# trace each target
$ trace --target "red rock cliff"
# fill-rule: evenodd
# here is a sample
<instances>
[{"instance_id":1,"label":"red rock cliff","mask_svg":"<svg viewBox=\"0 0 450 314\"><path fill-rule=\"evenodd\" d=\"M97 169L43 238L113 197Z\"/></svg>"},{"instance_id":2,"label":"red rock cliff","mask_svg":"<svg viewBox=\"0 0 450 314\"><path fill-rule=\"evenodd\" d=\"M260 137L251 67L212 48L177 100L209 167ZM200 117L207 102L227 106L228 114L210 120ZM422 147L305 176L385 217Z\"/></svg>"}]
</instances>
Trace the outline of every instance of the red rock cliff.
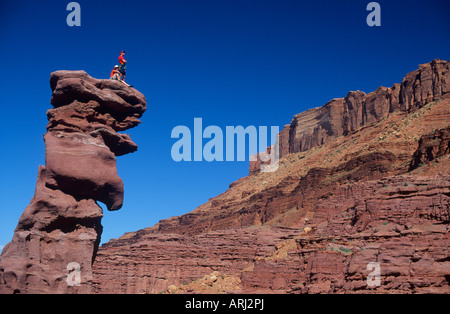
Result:
<instances>
[{"instance_id":1,"label":"red rock cliff","mask_svg":"<svg viewBox=\"0 0 450 314\"><path fill-rule=\"evenodd\" d=\"M282 153L278 170L272 173L256 172L231 184L229 189L187 214L162 220L157 225L127 234L102 246L93 267L95 293L203 293L207 292L318 293L450 293L449 233L450 159L448 144L448 130L450 118L450 101L448 85L448 61L434 61L407 75L403 82L390 89L382 88L368 95L361 92L350 93L345 99L335 100L319 109L297 115L297 125L289 132L290 125L281 132L280 143ZM379 263L381 284L373 287L367 284L370 263ZM288 152L289 142L298 144L294 152Z\"/></svg>"}]
</instances>

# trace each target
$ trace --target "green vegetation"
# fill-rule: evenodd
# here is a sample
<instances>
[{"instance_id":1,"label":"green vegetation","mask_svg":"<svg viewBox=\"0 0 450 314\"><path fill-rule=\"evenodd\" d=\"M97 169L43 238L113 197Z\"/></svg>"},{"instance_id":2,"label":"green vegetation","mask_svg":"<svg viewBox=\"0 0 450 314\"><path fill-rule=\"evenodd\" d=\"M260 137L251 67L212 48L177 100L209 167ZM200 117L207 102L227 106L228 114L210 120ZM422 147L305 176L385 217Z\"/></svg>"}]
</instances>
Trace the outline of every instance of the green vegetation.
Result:
<instances>
[{"instance_id":1,"label":"green vegetation","mask_svg":"<svg viewBox=\"0 0 450 314\"><path fill-rule=\"evenodd\" d=\"M350 249L342 246L338 248L340 249L339 250L342 252L346 253L350 253L353 251Z\"/></svg>"}]
</instances>

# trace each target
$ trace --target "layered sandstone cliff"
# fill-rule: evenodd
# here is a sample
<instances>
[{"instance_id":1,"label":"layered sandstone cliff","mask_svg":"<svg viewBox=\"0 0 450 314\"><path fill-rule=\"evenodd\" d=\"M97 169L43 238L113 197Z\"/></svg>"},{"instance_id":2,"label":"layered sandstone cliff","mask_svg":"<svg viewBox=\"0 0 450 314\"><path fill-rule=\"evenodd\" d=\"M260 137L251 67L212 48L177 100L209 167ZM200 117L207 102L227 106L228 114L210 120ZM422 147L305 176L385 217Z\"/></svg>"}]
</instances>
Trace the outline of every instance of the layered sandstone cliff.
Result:
<instances>
[{"instance_id":1,"label":"layered sandstone cliff","mask_svg":"<svg viewBox=\"0 0 450 314\"><path fill-rule=\"evenodd\" d=\"M396 84L390 89L381 88L368 95L361 92L350 93L345 99L332 101L321 108L299 115L293 132L285 127L280 136L281 157L278 171L271 173L256 172L231 184L228 190L187 214L162 220L155 226L129 233L101 247L93 267L95 292L144 293L209 293L261 292L266 293L406 293L449 292L450 255L449 238L450 157L448 150L448 129L450 118L448 62L436 60L407 75L401 84ZM381 285L369 286L366 280L373 269L368 269L369 263L378 263L380 267Z\"/></svg>"},{"instance_id":2,"label":"layered sandstone cliff","mask_svg":"<svg viewBox=\"0 0 450 314\"><path fill-rule=\"evenodd\" d=\"M430 63L420 65L418 70L408 73L400 84L396 83L391 88L380 87L375 91L368 94L361 91L353 91L348 93L346 97L334 99L321 107L308 110L295 116L289 127L289 153L304 151L327 142L331 138L346 135L372 122L378 121L394 111L399 110L406 112L410 112L436 100L450 97L450 62L442 60L435 60Z\"/></svg>"},{"instance_id":3,"label":"layered sandstone cliff","mask_svg":"<svg viewBox=\"0 0 450 314\"><path fill-rule=\"evenodd\" d=\"M35 195L20 218L11 242L5 246L0 257L0 293L91 293L92 273L91 267L97 252L102 231L101 220L103 213L97 202L103 202L109 210L119 210L123 203L124 187L116 168L116 157L136 151L137 145L125 134L117 133L140 124L139 119L146 110L146 101L144 96L136 90L116 81L94 79L83 71L58 71L51 74L50 85L53 92L51 103L55 109L48 110L47 115L49 121L45 137L45 166L39 166ZM81 280L77 283L77 277L73 277L73 283L66 281L72 271L78 272Z\"/></svg>"}]
</instances>

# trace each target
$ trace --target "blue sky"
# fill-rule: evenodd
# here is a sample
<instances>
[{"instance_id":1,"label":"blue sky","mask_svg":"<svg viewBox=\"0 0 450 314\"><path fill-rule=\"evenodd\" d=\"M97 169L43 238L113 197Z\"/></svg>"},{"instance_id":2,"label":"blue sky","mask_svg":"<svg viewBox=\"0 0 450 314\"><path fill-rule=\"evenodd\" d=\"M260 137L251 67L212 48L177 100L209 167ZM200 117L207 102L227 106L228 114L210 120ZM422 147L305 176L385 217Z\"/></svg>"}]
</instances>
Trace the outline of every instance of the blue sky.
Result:
<instances>
[{"instance_id":1,"label":"blue sky","mask_svg":"<svg viewBox=\"0 0 450 314\"><path fill-rule=\"evenodd\" d=\"M85 70L95 78L108 78L122 48L127 50L127 80L147 97L148 108L139 127L126 131L139 146L138 152L117 158L118 171L125 184L125 206L118 212L104 212L102 243L128 232L151 226L163 219L188 212L226 190L230 183L248 174L248 162L173 162L170 150L175 141L170 135L174 126L183 125L193 128L194 117L202 117L204 126L281 126L290 123L293 115L313 107L321 106L332 98L343 97L351 90L374 91L379 85L388 86L400 81L405 74L436 58L450 60L449 20L450 5L447 0L417 1L413 0L377 1L381 6L381 27L369 27L366 23L368 1L360 0L335 1L265 0L214 0L78 1L81 7L81 27L69 27L66 23L68 1L5 1L0 4L0 33L2 68L0 89L2 116L0 131L3 137L0 165L2 177L0 184L0 246L10 242L19 217L33 196L39 164L44 164L44 148L43 135L46 131L46 112L50 107L49 74L56 70Z\"/></svg>"}]
</instances>

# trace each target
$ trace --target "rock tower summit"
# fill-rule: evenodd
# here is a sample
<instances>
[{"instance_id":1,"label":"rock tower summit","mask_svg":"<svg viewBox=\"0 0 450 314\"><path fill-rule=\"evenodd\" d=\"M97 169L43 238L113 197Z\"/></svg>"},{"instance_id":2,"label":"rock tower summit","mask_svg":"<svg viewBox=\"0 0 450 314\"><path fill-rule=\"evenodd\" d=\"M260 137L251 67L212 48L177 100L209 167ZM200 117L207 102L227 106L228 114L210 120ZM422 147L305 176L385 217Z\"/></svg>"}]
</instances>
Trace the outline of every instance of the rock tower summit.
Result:
<instances>
[{"instance_id":1,"label":"rock tower summit","mask_svg":"<svg viewBox=\"0 0 450 314\"><path fill-rule=\"evenodd\" d=\"M109 210L119 210L123 205L124 185L117 173L116 157L136 151L137 146L128 135L117 132L137 126L146 108L146 99L140 92L117 81L95 79L83 71L56 71L50 75L50 84L53 94L50 102L54 108L47 111L48 121L47 132L44 136L45 144L45 166L39 166L37 182L34 196L20 218L11 242L5 246L0 257L0 293L91 293L92 272L91 268L99 245L102 231L101 219L103 216L102 209L96 202L103 202ZM79 282L70 283L66 280L72 269L79 272ZM70 265L80 265L73 269Z\"/></svg>"}]
</instances>

